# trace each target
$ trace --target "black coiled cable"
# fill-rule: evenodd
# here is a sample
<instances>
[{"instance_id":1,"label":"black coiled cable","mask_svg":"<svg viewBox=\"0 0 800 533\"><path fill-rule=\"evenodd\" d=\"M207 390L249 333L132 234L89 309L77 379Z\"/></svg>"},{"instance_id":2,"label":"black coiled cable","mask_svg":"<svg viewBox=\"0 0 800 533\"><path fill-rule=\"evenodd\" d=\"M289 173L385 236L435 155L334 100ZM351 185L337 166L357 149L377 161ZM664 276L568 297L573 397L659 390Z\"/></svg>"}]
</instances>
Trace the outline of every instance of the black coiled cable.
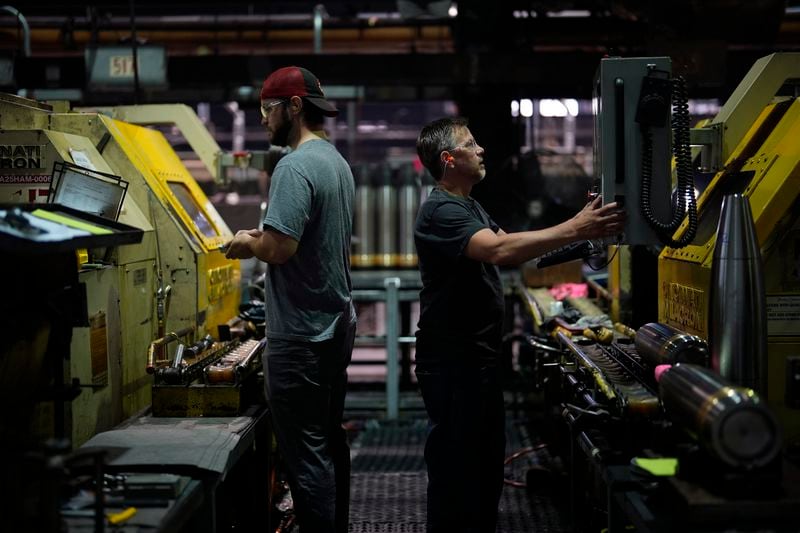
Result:
<instances>
[{"instance_id":1,"label":"black coiled cable","mask_svg":"<svg viewBox=\"0 0 800 533\"><path fill-rule=\"evenodd\" d=\"M652 133L649 127L643 126L641 131L642 137L641 180L641 206L642 214L650 225L659 235L663 241L662 233L671 235L679 226L685 213L683 203L679 202L669 223L664 223L657 219L652 207L651 198L653 163L653 146Z\"/></svg>"},{"instance_id":2,"label":"black coiled cable","mask_svg":"<svg viewBox=\"0 0 800 533\"><path fill-rule=\"evenodd\" d=\"M652 134L648 126L642 126L641 203L642 214L656 232L663 243L674 248L682 248L689 244L695 237L697 226L696 200L694 194L694 183L691 162L691 151L689 141L689 126L688 97L684 79L679 76L672 80L672 107L673 153L676 160L677 186L677 197L672 209L672 217L669 223L658 221L652 208L651 197L653 162L653 145ZM688 210L688 228L679 240L675 240L671 237L679 227Z\"/></svg>"},{"instance_id":3,"label":"black coiled cable","mask_svg":"<svg viewBox=\"0 0 800 533\"><path fill-rule=\"evenodd\" d=\"M677 76L672 81L673 96L672 100L673 106L672 126L673 132L673 152L676 162L678 203L682 220L685 201L688 214L688 225L686 230L677 242L669 234L667 244L674 248L681 248L686 246L694 240L697 229L697 214L690 146L690 119L688 107L688 94L685 81L681 76Z\"/></svg>"}]
</instances>

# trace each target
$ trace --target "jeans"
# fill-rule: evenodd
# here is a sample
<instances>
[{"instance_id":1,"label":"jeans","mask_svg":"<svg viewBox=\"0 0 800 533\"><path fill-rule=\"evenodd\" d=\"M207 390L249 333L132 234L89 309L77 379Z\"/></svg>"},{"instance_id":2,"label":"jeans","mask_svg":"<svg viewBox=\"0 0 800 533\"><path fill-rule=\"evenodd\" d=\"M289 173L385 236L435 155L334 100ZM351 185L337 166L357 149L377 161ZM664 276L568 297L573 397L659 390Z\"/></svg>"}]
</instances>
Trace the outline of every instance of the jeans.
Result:
<instances>
[{"instance_id":1,"label":"jeans","mask_svg":"<svg viewBox=\"0 0 800 533\"><path fill-rule=\"evenodd\" d=\"M416 373L431 425L425 448L425 458L428 470L427 529L428 533L451 532L495 533L498 507L503 485L505 441L504 403L497 365L473 360L429 358L418 352Z\"/></svg>"},{"instance_id":2,"label":"jeans","mask_svg":"<svg viewBox=\"0 0 800 533\"><path fill-rule=\"evenodd\" d=\"M302 533L334 532L346 533L349 525L350 477L350 451L342 421L347 380L346 370L351 358L355 334L355 322L349 322L338 329L333 339L319 342L288 341L275 339L268 341L264 359L266 391L279 452L284 461L292 494L297 521Z\"/></svg>"}]
</instances>

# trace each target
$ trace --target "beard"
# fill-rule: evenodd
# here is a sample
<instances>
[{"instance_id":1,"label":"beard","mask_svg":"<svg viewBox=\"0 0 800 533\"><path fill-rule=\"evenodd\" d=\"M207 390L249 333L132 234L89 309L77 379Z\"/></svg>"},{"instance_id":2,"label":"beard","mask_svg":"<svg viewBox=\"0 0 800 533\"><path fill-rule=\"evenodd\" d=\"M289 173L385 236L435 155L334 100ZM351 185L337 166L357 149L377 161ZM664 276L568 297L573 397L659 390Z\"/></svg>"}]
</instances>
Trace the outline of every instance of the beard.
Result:
<instances>
[{"instance_id":1,"label":"beard","mask_svg":"<svg viewBox=\"0 0 800 533\"><path fill-rule=\"evenodd\" d=\"M276 130L270 130L271 135L270 138L270 143L277 146L288 146L289 138L292 127L292 122L288 114L288 110L284 107L282 110L283 115L281 118L281 124Z\"/></svg>"}]
</instances>

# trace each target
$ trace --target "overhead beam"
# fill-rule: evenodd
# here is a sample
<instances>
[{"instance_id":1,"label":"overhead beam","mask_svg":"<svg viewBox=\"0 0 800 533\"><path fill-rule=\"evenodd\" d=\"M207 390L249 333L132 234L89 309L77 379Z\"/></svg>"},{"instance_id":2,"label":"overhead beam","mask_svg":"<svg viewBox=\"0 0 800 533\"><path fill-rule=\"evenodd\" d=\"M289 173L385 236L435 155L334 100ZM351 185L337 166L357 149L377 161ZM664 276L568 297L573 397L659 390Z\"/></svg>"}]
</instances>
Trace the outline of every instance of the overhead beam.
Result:
<instances>
[{"instance_id":1,"label":"overhead beam","mask_svg":"<svg viewBox=\"0 0 800 533\"><path fill-rule=\"evenodd\" d=\"M289 65L301 65L311 70L322 80L323 86L344 85L363 87L362 95L369 100L396 99L395 94L413 94L415 99L427 98L432 94L451 95L454 88L472 88L485 92L487 98L492 98L492 87L503 85L504 92L524 97L560 97L591 98L592 82L603 51L590 50L493 54L489 53L380 55L364 54L359 55L311 54L268 56L247 55L190 57L174 56L167 58L168 87L163 90L142 92L139 101L144 103L218 101L236 100L245 104L257 102L257 91L241 92L240 87L258 87L268 73L277 68ZM57 58L17 58L15 68L16 85L0 89L15 93L20 89L75 88L83 90L85 104L120 104L132 101L133 86L127 91L105 92L87 89L84 57ZM768 49L722 50L716 52L717 64L715 69L702 69L685 73L692 97L727 97L756 59L770 53ZM628 55L646 54L647 50L632 49ZM676 71L681 72L681 62L674 61Z\"/></svg>"}]
</instances>

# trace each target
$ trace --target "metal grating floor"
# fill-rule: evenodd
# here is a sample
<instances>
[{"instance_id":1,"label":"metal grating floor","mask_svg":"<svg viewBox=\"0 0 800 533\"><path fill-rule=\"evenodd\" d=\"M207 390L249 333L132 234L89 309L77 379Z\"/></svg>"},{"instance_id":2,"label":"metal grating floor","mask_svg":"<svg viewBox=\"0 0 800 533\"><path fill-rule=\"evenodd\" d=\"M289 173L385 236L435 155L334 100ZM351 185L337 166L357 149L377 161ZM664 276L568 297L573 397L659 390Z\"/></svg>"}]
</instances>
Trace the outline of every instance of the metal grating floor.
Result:
<instances>
[{"instance_id":1,"label":"metal grating floor","mask_svg":"<svg viewBox=\"0 0 800 533\"><path fill-rule=\"evenodd\" d=\"M506 484L504 488L499 507L497 532L506 533L528 532L545 533L558 533L569 530L568 524L556 507L557 489L537 487L533 490L513 486ZM534 468L543 473L552 460L546 448L522 456L505 467L505 479L525 483L528 470ZM528 421L512 419L507 412L506 435L506 453L507 457L521 449L539 444L538 440L532 439L529 432Z\"/></svg>"},{"instance_id":2,"label":"metal grating floor","mask_svg":"<svg viewBox=\"0 0 800 533\"><path fill-rule=\"evenodd\" d=\"M367 422L352 444L352 462L350 532L368 533L379 532L425 532L425 495L427 482L423 452L427 428L426 420L412 420L394 423L371 421Z\"/></svg>"},{"instance_id":3,"label":"metal grating floor","mask_svg":"<svg viewBox=\"0 0 800 533\"><path fill-rule=\"evenodd\" d=\"M427 483L423 453L428 421L417 419L391 423L374 421L367 421L351 445L353 452L351 493L350 532L368 533L379 532L425 532L425 495ZM498 532L506 533L529 532L558 532L568 530L549 495L505 485L499 508ZM524 482L528 468L545 465L549 460L545 449L521 457L506 467L506 478ZM531 444L525 422L511 420L507 425L508 455Z\"/></svg>"}]
</instances>

